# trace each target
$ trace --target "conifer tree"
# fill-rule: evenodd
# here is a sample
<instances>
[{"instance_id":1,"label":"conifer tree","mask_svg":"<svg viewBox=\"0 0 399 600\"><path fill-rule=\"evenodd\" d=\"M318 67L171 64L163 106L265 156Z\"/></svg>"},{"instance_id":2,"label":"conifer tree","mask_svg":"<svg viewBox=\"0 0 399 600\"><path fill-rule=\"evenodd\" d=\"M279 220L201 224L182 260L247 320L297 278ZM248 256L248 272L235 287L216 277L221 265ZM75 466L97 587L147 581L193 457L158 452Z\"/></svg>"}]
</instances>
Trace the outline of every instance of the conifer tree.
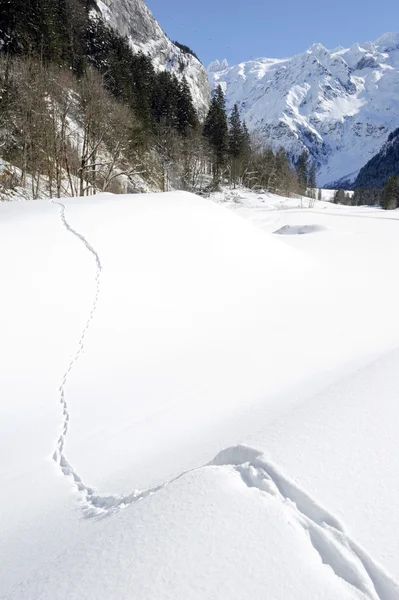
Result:
<instances>
[{"instance_id":1,"label":"conifer tree","mask_svg":"<svg viewBox=\"0 0 399 600\"><path fill-rule=\"evenodd\" d=\"M184 137L186 137L191 129L195 129L197 125L197 115L194 107L190 90L188 83L184 76L183 79L179 85L176 103L177 131Z\"/></svg>"},{"instance_id":2,"label":"conifer tree","mask_svg":"<svg viewBox=\"0 0 399 600\"><path fill-rule=\"evenodd\" d=\"M152 93L152 115L154 122L159 124L161 121L168 126L173 127L177 126L176 110L177 98L177 93L179 89L179 85L177 79L168 72L166 71L160 73L158 77L154 81Z\"/></svg>"},{"instance_id":3,"label":"conifer tree","mask_svg":"<svg viewBox=\"0 0 399 600\"><path fill-rule=\"evenodd\" d=\"M213 173L214 183L218 184L220 181L222 169L225 164L228 147L228 126L225 103L225 98L220 84L216 90L214 95L211 101L210 108L205 121L203 134L208 139L213 155Z\"/></svg>"},{"instance_id":4,"label":"conifer tree","mask_svg":"<svg viewBox=\"0 0 399 600\"><path fill-rule=\"evenodd\" d=\"M242 124L243 134L243 143L244 151L248 150L251 146L251 138L245 120L244 120Z\"/></svg>"},{"instance_id":5,"label":"conifer tree","mask_svg":"<svg viewBox=\"0 0 399 600\"><path fill-rule=\"evenodd\" d=\"M399 202L399 179L393 176L389 178L389 179L383 190L381 203L382 207L386 210L393 210L398 208Z\"/></svg>"},{"instance_id":6,"label":"conifer tree","mask_svg":"<svg viewBox=\"0 0 399 600\"><path fill-rule=\"evenodd\" d=\"M299 192L302 195L306 195L307 191L308 183L308 166L307 168L308 162L308 154L304 151L301 155L296 165L296 168Z\"/></svg>"},{"instance_id":7,"label":"conifer tree","mask_svg":"<svg viewBox=\"0 0 399 600\"><path fill-rule=\"evenodd\" d=\"M238 158L241 154L243 149L244 135L243 126L241 122L241 119L237 103L235 104L232 110L231 115L229 121L229 152L231 156Z\"/></svg>"},{"instance_id":8,"label":"conifer tree","mask_svg":"<svg viewBox=\"0 0 399 600\"><path fill-rule=\"evenodd\" d=\"M244 151L244 132L237 103L235 104L232 111L229 121L229 152L231 159L231 180L235 189L239 173L239 163Z\"/></svg>"},{"instance_id":9,"label":"conifer tree","mask_svg":"<svg viewBox=\"0 0 399 600\"><path fill-rule=\"evenodd\" d=\"M337 204L345 204L345 200L346 200L345 196L345 192L343 189L339 189L335 192L334 197L334 203Z\"/></svg>"}]
</instances>

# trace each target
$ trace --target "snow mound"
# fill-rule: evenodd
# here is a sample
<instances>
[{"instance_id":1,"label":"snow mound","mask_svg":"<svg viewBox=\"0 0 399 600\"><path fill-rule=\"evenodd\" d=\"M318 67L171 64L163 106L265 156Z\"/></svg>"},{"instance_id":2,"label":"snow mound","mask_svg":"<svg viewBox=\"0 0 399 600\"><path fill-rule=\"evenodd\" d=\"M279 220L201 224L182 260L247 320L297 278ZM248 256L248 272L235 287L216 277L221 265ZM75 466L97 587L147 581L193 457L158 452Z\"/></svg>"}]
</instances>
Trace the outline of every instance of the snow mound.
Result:
<instances>
[{"instance_id":1,"label":"snow mound","mask_svg":"<svg viewBox=\"0 0 399 600\"><path fill-rule=\"evenodd\" d=\"M328 228L322 225L300 225L294 226L290 225L286 225L280 228L273 233L283 235L301 235L319 232L328 230Z\"/></svg>"}]
</instances>

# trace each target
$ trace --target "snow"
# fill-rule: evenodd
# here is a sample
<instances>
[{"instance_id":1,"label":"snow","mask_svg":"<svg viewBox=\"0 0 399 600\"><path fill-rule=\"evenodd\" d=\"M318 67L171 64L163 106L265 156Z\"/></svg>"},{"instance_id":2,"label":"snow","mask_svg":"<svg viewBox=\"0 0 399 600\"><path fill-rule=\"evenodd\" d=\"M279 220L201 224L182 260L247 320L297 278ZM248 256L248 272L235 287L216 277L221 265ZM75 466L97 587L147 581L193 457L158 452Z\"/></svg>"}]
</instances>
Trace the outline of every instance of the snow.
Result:
<instances>
[{"instance_id":1,"label":"snow","mask_svg":"<svg viewBox=\"0 0 399 600\"><path fill-rule=\"evenodd\" d=\"M399 84L399 33L387 33L373 43L356 44L351 48L339 48L329 51L320 44L315 44L302 54L284 59L272 59L260 58L233 66L215 61L208 67L208 75L213 88L220 84L225 92L229 110L236 102L250 130L264 136L265 142L275 150L283 147L296 158L307 148L318 166L318 178L320 185L331 185L342 180L354 182L359 171L380 149L390 133L399 126L398 88Z\"/></svg>"},{"instance_id":2,"label":"snow","mask_svg":"<svg viewBox=\"0 0 399 600\"><path fill-rule=\"evenodd\" d=\"M295 226L289 225L285 225L273 233L281 235L300 235L318 232L328 229L322 225L303 225Z\"/></svg>"},{"instance_id":3,"label":"snow","mask_svg":"<svg viewBox=\"0 0 399 600\"><path fill-rule=\"evenodd\" d=\"M399 327L396 317L399 287L395 277L399 214L365 207L355 209L318 201L313 209L299 208L300 200L238 190L203 199L184 193L125 196L102 195L88 198L0 204L0 330L0 472L1 478L0 597L11 599L71 600L75 598L212 599L275 598L398 599L399 480L397 440L398 353ZM284 226L300 231L317 228L311 235L272 235Z\"/></svg>"}]
</instances>

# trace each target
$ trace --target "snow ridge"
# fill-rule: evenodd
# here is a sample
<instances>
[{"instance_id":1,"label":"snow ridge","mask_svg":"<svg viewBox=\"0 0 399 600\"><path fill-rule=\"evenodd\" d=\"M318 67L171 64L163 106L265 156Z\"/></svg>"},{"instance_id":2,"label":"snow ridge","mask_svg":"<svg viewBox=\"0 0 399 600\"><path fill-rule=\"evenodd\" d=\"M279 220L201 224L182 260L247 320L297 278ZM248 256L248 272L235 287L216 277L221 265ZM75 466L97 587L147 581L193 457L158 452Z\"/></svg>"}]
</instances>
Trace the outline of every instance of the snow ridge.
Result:
<instances>
[{"instance_id":1,"label":"snow ridge","mask_svg":"<svg viewBox=\"0 0 399 600\"><path fill-rule=\"evenodd\" d=\"M399 585L355 542L348 535L340 521L321 506L312 498L279 472L273 464L265 460L260 451L244 446L236 446L221 452L210 464L220 466L227 465L232 466L249 488L254 488L271 495L288 507L292 513L297 524L302 528L324 564L329 565L336 575L355 588L370 600L399 600Z\"/></svg>"}]
</instances>

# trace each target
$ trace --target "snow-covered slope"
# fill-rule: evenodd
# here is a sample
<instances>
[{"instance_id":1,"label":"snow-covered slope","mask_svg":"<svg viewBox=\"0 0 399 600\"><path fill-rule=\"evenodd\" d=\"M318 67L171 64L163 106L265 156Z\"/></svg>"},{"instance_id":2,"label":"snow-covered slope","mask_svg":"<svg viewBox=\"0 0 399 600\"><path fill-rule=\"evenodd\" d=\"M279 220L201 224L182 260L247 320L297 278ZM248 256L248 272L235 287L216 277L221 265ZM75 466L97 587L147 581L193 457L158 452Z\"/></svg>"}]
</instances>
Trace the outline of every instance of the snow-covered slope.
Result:
<instances>
[{"instance_id":1,"label":"snow-covered slope","mask_svg":"<svg viewBox=\"0 0 399 600\"><path fill-rule=\"evenodd\" d=\"M145 4L143 0L97 0L97 4L105 20L122 35L127 37L135 51L142 51L150 56L156 69L161 70L167 69L180 78L184 75L189 84L195 106L202 116L209 106L210 89L206 70L197 58L189 54L185 53L170 41Z\"/></svg>"},{"instance_id":2,"label":"snow-covered slope","mask_svg":"<svg viewBox=\"0 0 399 600\"><path fill-rule=\"evenodd\" d=\"M319 184L331 184L341 179L353 182L359 170L372 156L378 152L389 133L399 126L399 33L387 33L373 43L356 44L350 49L339 48L329 51L320 44L315 44L304 53L287 59L272 59L262 58L231 67L225 62L216 61L208 67L212 87L220 83L226 92L229 107L238 103L250 129L254 131L260 131L274 148L284 147L296 158L306 146L319 166Z\"/></svg>"},{"instance_id":3,"label":"snow-covered slope","mask_svg":"<svg viewBox=\"0 0 399 600\"><path fill-rule=\"evenodd\" d=\"M394 274L399 247L398 220L381 211L317 204L315 210L298 210L290 199L237 192L234 201L224 203L233 210L185 193L117 197L112 195L47 202L43 201L0 204L0 514L0 597L9 600L132 600L242 600L269 597L275 600L398 600L399 458L397 443L399 357L392 349L399 346L399 286ZM320 226L307 235L276 236L273 232L286 225L293 227ZM354 372L379 356L376 364Z\"/></svg>"}]
</instances>

